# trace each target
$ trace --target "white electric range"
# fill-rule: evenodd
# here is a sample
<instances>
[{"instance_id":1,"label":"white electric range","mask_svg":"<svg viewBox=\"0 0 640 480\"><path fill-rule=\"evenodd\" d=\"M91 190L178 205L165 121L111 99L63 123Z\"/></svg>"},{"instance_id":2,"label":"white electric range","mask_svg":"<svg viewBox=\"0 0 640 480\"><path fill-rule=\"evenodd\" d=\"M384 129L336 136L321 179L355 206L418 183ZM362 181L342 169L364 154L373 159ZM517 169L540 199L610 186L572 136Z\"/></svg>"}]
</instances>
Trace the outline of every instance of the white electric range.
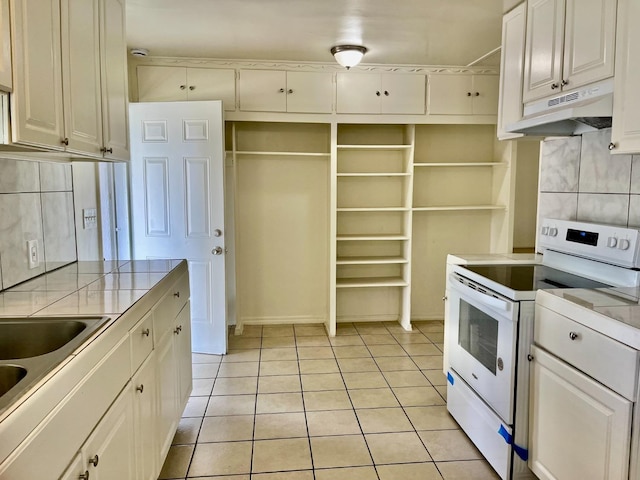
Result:
<instances>
[{"instance_id":1,"label":"white electric range","mask_svg":"<svg viewBox=\"0 0 640 480\"><path fill-rule=\"evenodd\" d=\"M541 223L539 242L544 254L542 262L516 263L507 259L504 263L448 265L445 324L445 367L448 381L447 406L449 411L502 479L535 478L528 468L529 355L532 342L536 292L541 289L591 289L611 288L618 289L622 295L634 296L640 284L640 234L638 230L606 225L545 219Z\"/></svg>"}]
</instances>

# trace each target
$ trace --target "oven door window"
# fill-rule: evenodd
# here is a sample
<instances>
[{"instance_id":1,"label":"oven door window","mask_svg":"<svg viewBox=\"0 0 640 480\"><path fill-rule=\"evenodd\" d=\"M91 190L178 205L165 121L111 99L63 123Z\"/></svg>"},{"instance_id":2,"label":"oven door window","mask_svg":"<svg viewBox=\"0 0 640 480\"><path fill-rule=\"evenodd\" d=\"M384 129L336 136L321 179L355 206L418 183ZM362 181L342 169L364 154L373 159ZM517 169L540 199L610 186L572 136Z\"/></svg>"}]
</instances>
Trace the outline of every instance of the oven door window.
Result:
<instances>
[{"instance_id":1,"label":"oven door window","mask_svg":"<svg viewBox=\"0 0 640 480\"><path fill-rule=\"evenodd\" d=\"M494 375L496 374L496 370L498 342L498 321L465 301L460 299L460 307L458 341L459 345L471 355Z\"/></svg>"}]
</instances>

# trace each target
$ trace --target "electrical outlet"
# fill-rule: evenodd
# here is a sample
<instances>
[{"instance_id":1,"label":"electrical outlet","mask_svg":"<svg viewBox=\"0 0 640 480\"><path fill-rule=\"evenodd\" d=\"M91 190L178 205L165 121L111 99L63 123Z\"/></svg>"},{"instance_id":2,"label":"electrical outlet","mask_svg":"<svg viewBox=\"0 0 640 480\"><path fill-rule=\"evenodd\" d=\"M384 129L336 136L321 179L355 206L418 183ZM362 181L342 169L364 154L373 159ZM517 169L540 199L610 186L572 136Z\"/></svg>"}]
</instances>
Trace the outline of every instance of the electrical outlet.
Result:
<instances>
[{"instance_id":1,"label":"electrical outlet","mask_svg":"<svg viewBox=\"0 0 640 480\"><path fill-rule=\"evenodd\" d=\"M97 208L89 208L87 209L83 209L83 225L85 229L97 228Z\"/></svg>"},{"instance_id":2,"label":"electrical outlet","mask_svg":"<svg viewBox=\"0 0 640 480\"><path fill-rule=\"evenodd\" d=\"M40 263L39 260L39 255L38 240L34 239L32 240L28 240L27 243L28 265L29 269L33 269L38 267Z\"/></svg>"}]
</instances>

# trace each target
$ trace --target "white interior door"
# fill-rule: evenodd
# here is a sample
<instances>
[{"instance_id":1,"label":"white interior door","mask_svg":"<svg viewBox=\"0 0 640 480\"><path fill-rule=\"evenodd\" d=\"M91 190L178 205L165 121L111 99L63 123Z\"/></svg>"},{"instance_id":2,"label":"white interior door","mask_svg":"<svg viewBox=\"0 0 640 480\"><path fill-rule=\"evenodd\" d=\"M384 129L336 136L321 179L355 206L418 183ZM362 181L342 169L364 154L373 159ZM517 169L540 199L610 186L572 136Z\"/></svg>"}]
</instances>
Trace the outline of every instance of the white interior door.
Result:
<instances>
[{"instance_id":1,"label":"white interior door","mask_svg":"<svg viewBox=\"0 0 640 480\"><path fill-rule=\"evenodd\" d=\"M226 353L225 228L224 215L224 145L222 101L204 101L200 102L178 102L136 103L130 105L131 143L131 221L133 258L186 258L189 264L191 299L192 346L194 352L219 354Z\"/></svg>"}]
</instances>

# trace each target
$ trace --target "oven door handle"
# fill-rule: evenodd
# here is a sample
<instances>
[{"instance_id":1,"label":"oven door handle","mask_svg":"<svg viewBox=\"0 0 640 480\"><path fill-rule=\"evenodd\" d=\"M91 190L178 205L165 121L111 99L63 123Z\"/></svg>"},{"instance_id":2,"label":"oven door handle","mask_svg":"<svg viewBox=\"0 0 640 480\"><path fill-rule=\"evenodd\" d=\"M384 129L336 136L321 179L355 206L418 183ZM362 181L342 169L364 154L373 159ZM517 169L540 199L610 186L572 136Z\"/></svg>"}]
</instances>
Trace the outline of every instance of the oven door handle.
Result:
<instances>
[{"instance_id":1,"label":"oven door handle","mask_svg":"<svg viewBox=\"0 0 640 480\"><path fill-rule=\"evenodd\" d=\"M471 298L482 304L489 306L494 309L507 312L511 311L512 306L510 302L497 298L486 293L481 292L461 283L453 274L450 277L450 283L454 288L470 298Z\"/></svg>"}]
</instances>

